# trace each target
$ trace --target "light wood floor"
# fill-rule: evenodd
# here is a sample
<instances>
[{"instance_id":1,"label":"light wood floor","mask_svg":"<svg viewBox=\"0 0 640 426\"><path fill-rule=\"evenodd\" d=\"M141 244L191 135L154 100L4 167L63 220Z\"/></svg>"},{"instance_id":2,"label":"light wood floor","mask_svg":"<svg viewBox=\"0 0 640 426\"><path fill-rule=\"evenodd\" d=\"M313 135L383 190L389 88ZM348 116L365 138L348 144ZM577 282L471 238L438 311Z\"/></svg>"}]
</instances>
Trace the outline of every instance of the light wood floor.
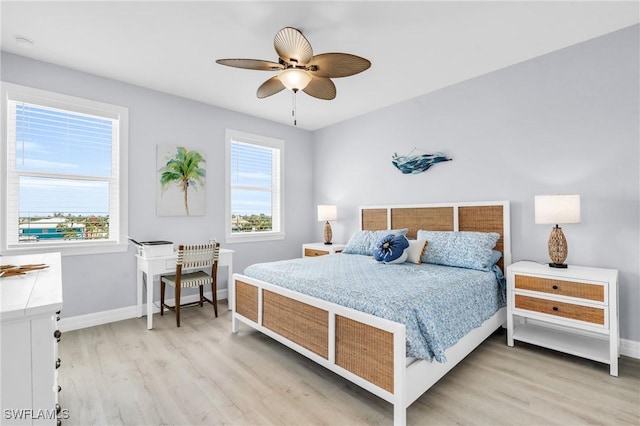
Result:
<instances>
[{"instance_id":1,"label":"light wood floor","mask_svg":"<svg viewBox=\"0 0 640 426\"><path fill-rule=\"evenodd\" d=\"M154 317L154 330L146 331L146 317L63 333L60 345L62 365L59 371L61 384L60 403L70 414L64 425L206 425L215 424L250 425L392 425L392 406L261 334L246 329L233 336L230 331L230 316L223 301L220 305L220 318L214 318L212 306L184 309L179 330L173 313ZM608 366L524 344L506 347L504 331L498 331L444 378L410 406L407 413L409 425L640 425L640 361L622 357L618 379L608 375Z\"/></svg>"}]
</instances>

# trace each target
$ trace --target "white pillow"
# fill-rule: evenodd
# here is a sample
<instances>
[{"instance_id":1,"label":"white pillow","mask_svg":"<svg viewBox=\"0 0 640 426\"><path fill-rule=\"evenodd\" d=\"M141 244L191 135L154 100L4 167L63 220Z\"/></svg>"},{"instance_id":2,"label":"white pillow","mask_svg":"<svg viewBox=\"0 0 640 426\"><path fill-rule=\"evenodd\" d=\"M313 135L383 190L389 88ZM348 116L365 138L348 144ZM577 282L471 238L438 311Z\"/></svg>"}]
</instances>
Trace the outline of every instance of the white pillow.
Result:
<instances>
[{"instance_id":1,"label":"white pillow","mask_svg":"<svg viewBox=\"0 0 640 426\"><path fill-rule=\"evenodd\" d=\"M409 240L409 247L406 251L408 255L406 261L407 262L418 264L422 263L421 259L423 255L427 245L427 240L422 239L420 240Z\"/></svg>"}]
</instances>

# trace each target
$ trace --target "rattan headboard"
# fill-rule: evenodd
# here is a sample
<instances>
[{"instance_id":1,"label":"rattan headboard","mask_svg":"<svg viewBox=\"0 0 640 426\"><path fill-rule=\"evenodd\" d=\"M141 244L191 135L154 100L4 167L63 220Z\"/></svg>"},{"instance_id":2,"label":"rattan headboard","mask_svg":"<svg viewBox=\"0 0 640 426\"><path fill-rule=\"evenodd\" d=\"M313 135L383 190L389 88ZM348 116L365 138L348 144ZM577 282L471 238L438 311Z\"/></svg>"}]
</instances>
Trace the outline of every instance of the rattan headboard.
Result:
<instances>
[{"instance_id":1,"label":"rattan headboard","mask_svg":"<svg viewBox=\"0 0 640 426\"><path fill-rule=\"evenodd\" d=\"M498 202L467 202L409 205L370 206L360 208L361 230L379 230L408 228L408 238L415 238L419 229L442 231L463 231L496 232L501 236L496 245L495 249L503 252L503 257L498 264L504 272L505 265L511 264L510 223L509 201L500 201Z\"/></svg>"}]
</instances>

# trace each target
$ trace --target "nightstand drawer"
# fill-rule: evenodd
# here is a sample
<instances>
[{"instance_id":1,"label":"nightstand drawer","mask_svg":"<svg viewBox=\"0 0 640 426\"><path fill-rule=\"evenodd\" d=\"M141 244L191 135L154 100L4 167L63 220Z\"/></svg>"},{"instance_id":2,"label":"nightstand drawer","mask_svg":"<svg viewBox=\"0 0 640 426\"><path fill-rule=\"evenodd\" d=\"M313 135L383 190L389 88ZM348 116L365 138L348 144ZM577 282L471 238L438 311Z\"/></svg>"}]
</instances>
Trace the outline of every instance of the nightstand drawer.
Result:
<instances>
[{"instance_id":1,"label":"nightstand drawer","mask_svg":"<svg viewBox=\"0 0 640 426\"><path fill-rule=\"evenodd\" d=\"M532 297L516 294L515 297L515 308L547 314L587 322L604 326L605 324L605 310L602 308L596 308L551 300Z\"/></svg>"},{"instance_id":2,"label":"nightstand drawer","mask_svg":"<svg viewBox=\"0 0 640 426\"><path fill-rule=\"evenodd\" d=\"M605 289L603 285L551 279L540 277L536 277L521 275L515 275L515 288L520 289L547 293L584 299L601 302L605 302Z\"/></svg>"},{"instance_id":3,"label":"nightstand drawer","mask_svg":"<svg viewBox=\"0 0 640 426\"><path fill-rule=\"evenodd\" d=\"M305 247L304 254L307 257L312 257L319 256L328 255L331 253L328 251L320 250L316 249L306 248Z\"/></svg>"}]
</instances>

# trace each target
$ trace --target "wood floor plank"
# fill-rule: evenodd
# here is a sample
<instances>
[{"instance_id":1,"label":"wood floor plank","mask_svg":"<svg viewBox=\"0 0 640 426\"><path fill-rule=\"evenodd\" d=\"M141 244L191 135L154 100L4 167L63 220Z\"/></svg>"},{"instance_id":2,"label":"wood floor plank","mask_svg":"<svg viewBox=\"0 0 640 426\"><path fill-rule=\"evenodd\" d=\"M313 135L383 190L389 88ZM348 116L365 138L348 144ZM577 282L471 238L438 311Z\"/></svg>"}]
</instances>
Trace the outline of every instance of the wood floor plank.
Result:
<instances>
[{"instance_id":1,"label":"wood floor plank","mask_svg":"<svg viewBox=\"0 0 640 426\"><path fill-rule=\"evenodd\" d=\"M65 333L60 344L62 366L59 371L62 388L60 403L70 414L65 425L326 425L392 425L393 410L391 405L269 338L245 328L235 335L230 332L230 315L222 301L217 319L207 307L183 309L180 329L176 327L174 313L154 317L154 330L146 330L146 318L128 320ZM585 425L589 424L640 425L640 361L623 357L620 361L620 377L610 377L606 365L521 343L512 348L506 347L504 331L499 330L433 387L408 408L408 425Z\"/></svg>"}]
</instances>

